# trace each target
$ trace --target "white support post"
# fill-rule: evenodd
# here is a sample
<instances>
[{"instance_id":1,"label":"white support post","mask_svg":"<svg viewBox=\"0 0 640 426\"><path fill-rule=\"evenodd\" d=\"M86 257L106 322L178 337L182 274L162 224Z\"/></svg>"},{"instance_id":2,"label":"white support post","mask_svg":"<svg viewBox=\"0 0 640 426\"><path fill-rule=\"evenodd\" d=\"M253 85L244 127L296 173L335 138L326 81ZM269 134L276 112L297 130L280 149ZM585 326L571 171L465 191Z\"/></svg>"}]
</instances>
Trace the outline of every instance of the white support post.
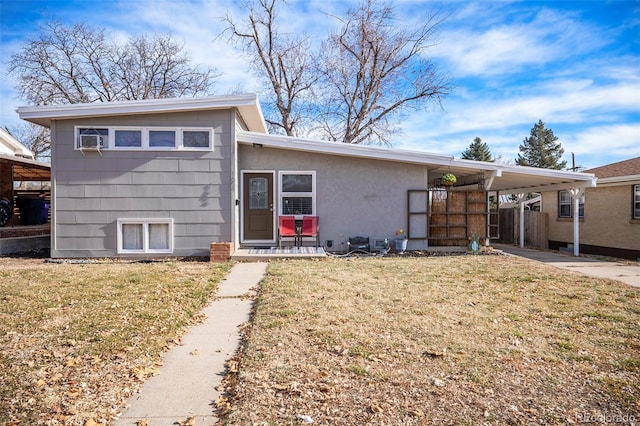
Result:
<instances>
[{"instance_id":1,"label":"white support post","mask_svg":"<svg viewBox=\"0 0 640 426\"><path fill-rule=\"evenodd\" d=\"M524 249L524 239L525 241L524 234L525 230L524 221L524 209L525 205L524 203L526 194L521 193L517 194L519 209L519 226L520 230L519 234L519 246Z\"/></svg>"},{"instance_id":2,"label":"white support post","mask_svg":"<svg viewBox=\"0 0 640 426\"><path fill-rule=\"evenodd\" d=\"M580 199L584 193L584 188L576 188L569 191L571 195L573 203L573 207L572 211L573 215L573 255L577 257L579 256L579 240L580 242L579 233L579 209Z\"/></svg>"}]
</instances>

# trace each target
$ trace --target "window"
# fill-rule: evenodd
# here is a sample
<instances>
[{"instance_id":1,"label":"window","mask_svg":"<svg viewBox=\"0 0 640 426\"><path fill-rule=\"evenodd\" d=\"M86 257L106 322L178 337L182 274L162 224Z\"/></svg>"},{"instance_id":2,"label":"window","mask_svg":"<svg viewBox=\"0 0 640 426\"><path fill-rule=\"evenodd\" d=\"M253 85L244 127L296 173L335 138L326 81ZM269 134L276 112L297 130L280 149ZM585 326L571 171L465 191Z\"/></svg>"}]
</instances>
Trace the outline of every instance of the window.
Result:
<instances>
[{"instance_id":1,"label":"window","mask_svg":"<svg viewBox=\"0 0 640 426\"><path fill-rule=\"evenodd\" d=\"M109 129L105 128L77 128L76 149L91 148L97 148L101 149L105 147L108 141Z\"/></svg>"},{"instance_id":2,"label":"window","mask_svg":"<svg viewBox=\"0 0 640 426\"><path fill-rule=\"evenodd\" d=\"M268 203L268 196L269 192L268 183L268 179L261 177L254 177L249 179L249 209L251 210L258 209L262 210L267 209Z\"/></svg>"},{"instance_id":3,"label":"window","mask_svg":"<svg viewBox=\"0 0 640 426\"><path fill-rule=\"evenodd\" d=\"M172 147L172 148L176 146L176 132L173 130L149 130L149 147Z\"/></svg>"},{"instance_id":4,"label":"window","mask_svg":"<svg viewBox=\"0 0 640 426\"><path fill-rule=\"evenodd\" d=\"M559 191L559 204L558 213L559 217L571 217L572 201L570 193L567 191Z\"/></svg>"},{"instance_id":5,"label":"window","mask_svg":"<svg viewBox=\"0 0 640 426\"><path fill-rule=\"evenodd\" d=\"M315 172L280 172L280 198L281 196L280 211L282 215L316 215L316 181Z\"/></svg>"},{"instance_id":6,"label":"window","mask_svg":"<svg viewBox=\"0 0 640 426\"><path fill-rule=\"evenodd\" d=\"M76 127L76 149L99 148L99 149L158 150L212 150L213 131L209 128L190 128L144 127L137 128L131 127L116 127L102 128Z\"/></svg>"},{"instance_id":7,"label":"window","mask_svg":"<svg viewBox=\"0 0 640 426\"><path fill-rule=\"evenodd\" d=\"M120 148L142 147L142 130L114 130L114 146Z\"/></svg>"},{"instance_id":8,"label":"window","mask_svg":"<svg viewBox=\"0 0 640 426\"><path fill-rule=\"evenodd\" d=\"M211 146L210 139L211 132L202 130L200 131L188 130L184 130L182 134L183 146L186 148L208 148Z\"/></svg>"},{"instance_id":9,"label":"window","mask_svg":"<svg viewBox=\"0 0 640 426\"><path fill-rule=\"evenodd\" d=\"M118 219L118 236L117 234L118 253L173 253L173 219Z\"/></svg>"},{"instance_id":10,"label":"window","mask_svg":"<svg viewBox=\"0 0 640 426\"><path fill-rule=\"evenodd\" d=\"M561 218L569 218L573 217L573 201L571 195L569 191L559 191L558 216ZM584 192L580 198L579 205L579 217L584 217Z\"/></svg>"},{"instance_id":11,"label":"window","mask_svg":"<svg viewBox=\"0 0 640 426\"><path fill-rule=\"evenodd\" d=\"M640 219L640 185L634 185L633 190L633 218L636 219Z\"/></svg>"}]
</instances>

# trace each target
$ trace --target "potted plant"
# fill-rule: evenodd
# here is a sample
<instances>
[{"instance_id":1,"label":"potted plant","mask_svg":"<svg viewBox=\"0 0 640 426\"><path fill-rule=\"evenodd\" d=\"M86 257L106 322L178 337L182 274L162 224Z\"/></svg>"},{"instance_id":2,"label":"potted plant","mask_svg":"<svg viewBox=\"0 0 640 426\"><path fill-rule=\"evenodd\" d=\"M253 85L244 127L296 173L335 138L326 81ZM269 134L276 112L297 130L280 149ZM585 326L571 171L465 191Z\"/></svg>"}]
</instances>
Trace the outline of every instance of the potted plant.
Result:
<instances>
[{"instance_id":1,"label":"potted plant","mask_svg":"<svg viewBox=\"0 0 640 426\"><path fill-rule=\"evenodd\" d=\"M406 251L408 242L408 238L405 233L404 235L404 230L402 229L398 229L395 233L395 248L397 253L403 253Z\"/></svg>"},{"instance_id":2,"label":"potted plant","mask_svg":"<svg viewBox=\"0 0 640 426\"><path fill-rule=\"evenodd\" d=\"M441 177L441 183L445 186L453 186L457 181L457 179L455 175L451 173L447 173Z\"/></svg>"}]
</instances>

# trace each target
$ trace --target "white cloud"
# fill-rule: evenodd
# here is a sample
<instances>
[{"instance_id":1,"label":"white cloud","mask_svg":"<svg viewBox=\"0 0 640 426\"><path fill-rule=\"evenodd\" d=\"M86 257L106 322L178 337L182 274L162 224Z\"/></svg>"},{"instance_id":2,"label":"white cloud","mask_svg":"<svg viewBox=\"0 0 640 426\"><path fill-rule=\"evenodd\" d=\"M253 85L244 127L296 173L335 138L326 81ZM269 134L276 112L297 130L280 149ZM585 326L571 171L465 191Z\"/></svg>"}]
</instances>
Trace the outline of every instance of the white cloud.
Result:
<instances>
[{"instance_id":1,"label":"white cloud","mask_svg":"<svg viewBox=\"0 0 640 426\"><path fill-rule=\"evenodd\" d=\"M548 57L543 46L532 44L528 36L513 28L496 28L479 35L465 30L450 32L443 36L444 41L439 47L439 51L434 52L435 56L443 56L449 59L455 69L455 74L459 76L485 74L502 74L508 69L514 69L527 64L537 63L543 58Z\"/></svg>"},{"instance_id":2,"label":"white cloud","mask_svg":"<svg viewBox=\"0 0 640 426\"><path fill-rule=\"evenodd\" d=\"M522 88L521 95L508 97L498 92L485 93L485 97L470 99L455 97L445 101L445 107L449 112L433 118L433 113L429 113L429 123L440 124L420 131L422 136L428 138L440 135L455 134L460 132L496 130L524 124L531 124L540 119L557 123L576 123L596 120L601 121L609 119L616 113L636 110L640 105L640 84L633 82L623 82L606 86L595 85L589 80L560 80ZM422 128L421 124L425 121L424 116L414 116L405 123L405 128Z\"/></svg>"},{"instance_id":3,"label":"white cloud","mask_svg":"<svg viewBox=\"0 0 640 426\"><path fill-rule=\"evenodd\" d=\"M583 156L592 157L589 164L580 164L584 167L592 167L606 164L596 160L606 154L625 158L640 157L640 124L621 124L615 125L593 126L586 128L579 132L573 135L569 135L563 143L566 152L574 152L579 159L581 155Z\"/></svg>"},{"instance_id":4,"label":"white cloud","mask_svg":"<svg viewBox=\"0 0 640 426\"><path fill-rule=\"evenodd\" d=\"M490 11L494 20L483 20L487 13L480 10L477 2L459 12L460 16L453 15L456 23L442 33L442 42L430 53L435 57L445 59L453 69L453 73L457 76L482 75L487 76L514 73L532 66L537 67L557 61L601 47L605 42L596 37L593 28L574 20L572 14L565 15L542 8L533 13L529 10L505 16L494 9ZM468 20L471 13L477 14L470 25L465 25L461 17ZM502 22L495 22L496 16L501 16ZM499 4L500 8L508 4Z\"/></svg>"},{"instance_id":5,"label":"white cloud","mask_svg":"<svg viewBox=\"0 0 640 426\"><path fill-rule=\"evenodd\" d=\"M474 98L455 96L445 101L447 112L423 112L411 116L403 124L404 137L399 139L395 145L399 148L418 149L458 156L466 149L476 136L488 143L494 156L502 156L510 160L517 155L519 145L529 134L531 128L540 118L559 137L567 156L574 152L583 158L583 166L593 166L607 163L606 157L628 158L640 155L640 124L631 120L624 124L626 114L636 115L640 108L640 83L636 80L622 81L608 85L599 85L588 79L559 79L521 88L520 96L505 96L499 92L485 92L484 98L476 92Z\"/></svg>"}]
</instances>

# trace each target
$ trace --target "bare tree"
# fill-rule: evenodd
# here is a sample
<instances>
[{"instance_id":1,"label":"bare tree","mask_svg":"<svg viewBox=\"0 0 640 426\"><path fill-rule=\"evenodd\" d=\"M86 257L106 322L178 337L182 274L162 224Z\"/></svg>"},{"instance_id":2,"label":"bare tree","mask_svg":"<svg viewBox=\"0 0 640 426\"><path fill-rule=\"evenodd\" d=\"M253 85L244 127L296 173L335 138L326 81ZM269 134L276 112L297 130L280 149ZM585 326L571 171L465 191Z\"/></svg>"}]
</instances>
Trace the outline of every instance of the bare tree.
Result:
<instances>
[{"instance_id":1,"label":"bare tree","mask_svg":"<svg viewBox=\"0 0 640 426\"><path fill-rule=\"evenodd\" d=\"M395 132L395 122L408 108L420 108L433 101L438 102L451 90L449 81L425 55L428 48L433 46L435 34L444 18L437 14L432 15L415 28L407 28L406 23L397 20L390 6L378 3L374 0L363 0L358 8L349 10L339 31L330 35L322 50L321 72L322 76L323 98L320 103L324 109L322 117L322 127L327 137L332 140L355 144L366 143L389 144L389 139Z\"/></svg>"},{"instance_id":2,"label":"bare tree","mask_svg":"<svg viewBox=\"0 0 640 426\"><path fill-rule=\"evenodd\" d=\"M142 36L130 39L126 43L120 44L108 39L103 29L95 29L83 24L67 25L55 21L45 23L40 29L39 35L27 42L21 51L12 56L9 71L18 76L18 91L22 96L35 105L109 101L206 95L217 76L213 70L191 66L189 57L183 50L183 46L169 35Z\"/></svg>"},{"instance_id":3,"label":"bare tree","mask_svg":"<svg viewBox=\"0 0 640 426\"><path fill-rule=\"evenodd\" d=\"M245 5L249 13L246 25L237 24L229 15L225 19L231 34L231 39L239 44L250 57L256 74L261 76L272 94L275 111L270 111L267 102L267 113L265 119L273 130L281 131L290 136L296 136L299 128L306 117L306 108L312 92L312 88L317 78L312 71L309 39L304 37L296 37L277 31L277 4L279 0L257 0Z\"/></svg>"},{"instance_id":4,"label":"bare tree","mask_svg":"<svg viewBox=\"0 0 640 426\"><path fill-rule=\"evenodd\" d=\"M114 74L118 76L116 81L121 83L120 90L125 99L140 99L195 96L208 93L213 75L211 70L200 71L198 67L190 67L189 58L183 51L183 45L178 43L169 35L155 35L150 37L142 36L132 39L124 46L120 47L116 58Z\"/></svg>"}]
</instances>

